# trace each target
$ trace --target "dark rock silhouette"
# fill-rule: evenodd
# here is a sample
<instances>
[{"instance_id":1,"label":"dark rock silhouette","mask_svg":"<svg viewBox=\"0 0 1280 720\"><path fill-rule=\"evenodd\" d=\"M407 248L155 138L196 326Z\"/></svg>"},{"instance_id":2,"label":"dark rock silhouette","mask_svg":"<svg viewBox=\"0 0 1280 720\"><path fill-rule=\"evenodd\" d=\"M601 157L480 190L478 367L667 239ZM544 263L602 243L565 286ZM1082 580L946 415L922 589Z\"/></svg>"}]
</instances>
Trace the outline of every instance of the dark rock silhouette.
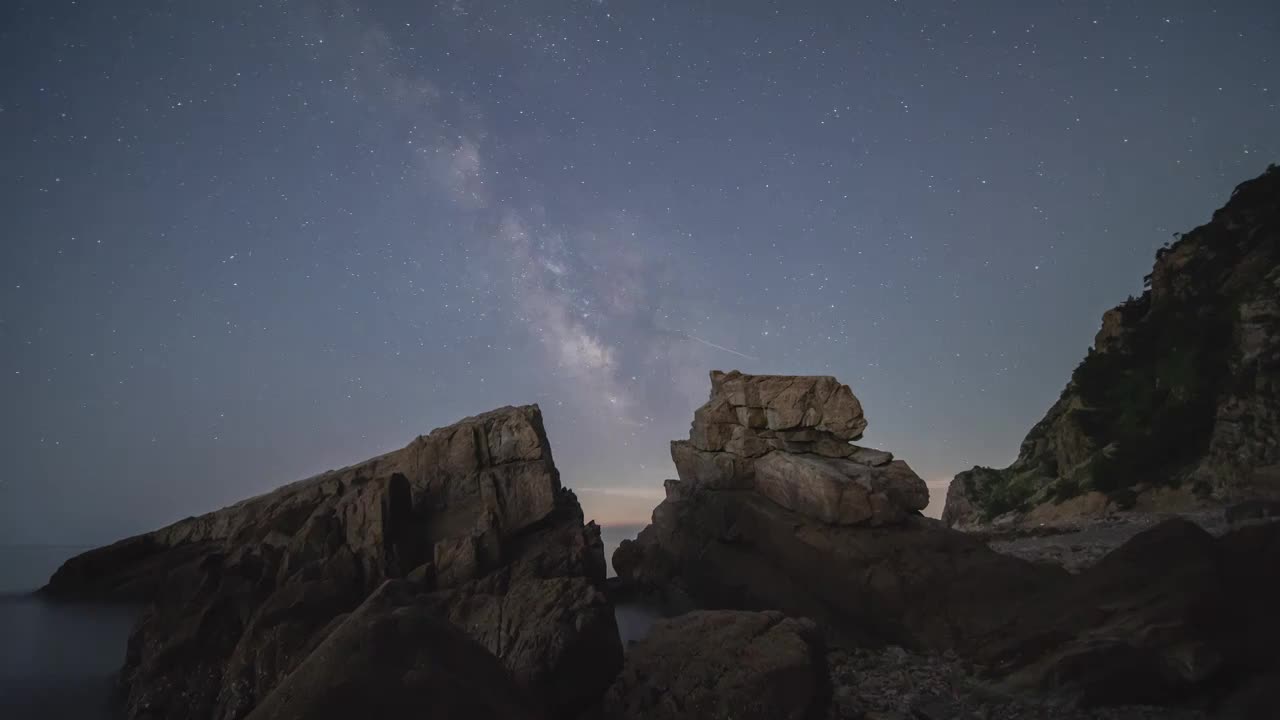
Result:
<instances>
[{"instance_id":1,"label":"dark rock silhouette","mask_svg":"<svg viewBox=\"0 0 1280 720\"><path fill-rule=\"evenodd\" d=\"M600 696L621 663L621 649L611 604L603 592L605 568L598 527L585 524L575 495L561 487L537 406L495 410L419 437L402 450L286 486L265 495L73 558L54 575L44 592L61 598L145 600L151 603L131 638L122 677L130 718L242 718L252 710L386 580L408 576L423 597L413 607L455 624L498 659L534 704L553 713L575 712Z\"/></svg>"},{"instance_id":2,"label":"dark rock silhouette","mask_svg":"<svg viewBox=\"0 0 1280 720\"><path fill-rule=\"evenodd\" d=\"M261 701L247 717L251 720L347 720L358 717L423 717L458 720L531 720L542 716L533 709L537 705L517 687L496 657L467 635L415 600L414 588L401 581L389 581L340 622L307 658Z\"/></svg>"},{"instance_id":3,"label":"dark rock silhouette","mask_svg":"<svg viewBox=\"0 0 1280 720\"><path fill-rule=\"evenodd\" d=\"M607 692L603 704L603 716L620 720L797 720L821 717L827 708L829 692L822 639L812 621L789 618L777 612L697 611L655 624L649 636L630 648L622 672Z\"/></svg>"}]
</instances>

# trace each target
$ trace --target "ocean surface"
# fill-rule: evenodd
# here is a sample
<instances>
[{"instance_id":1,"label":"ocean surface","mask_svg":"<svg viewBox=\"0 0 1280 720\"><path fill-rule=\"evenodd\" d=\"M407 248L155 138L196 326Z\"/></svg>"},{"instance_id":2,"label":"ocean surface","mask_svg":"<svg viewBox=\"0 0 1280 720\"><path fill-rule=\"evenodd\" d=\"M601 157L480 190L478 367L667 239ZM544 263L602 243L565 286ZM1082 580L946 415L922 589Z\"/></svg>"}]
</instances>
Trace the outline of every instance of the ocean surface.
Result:
<instances>
[{"instance_id":1,"label":"ocean surface","mask_svg":"<svg viewBox=\"0 0 1280 720\"><path fill-rule=\"evenodd\" d=\"M33 595L64 560L88 548L60 546L0 546L0 718L7 720L40 720L51 718L74 720L95 720L114 718L110 702L116 673L123 663L129 631L137 612L133 609L111 606L75 605L51 602Z\"/></svg>"},{"instance_id":2,"label":"ocean surface","mask_svg":"<svg viewBox=\"0 0 1280 720\"><path fill-rule=\"evenodd\" d=\"M615 525L613 526L602 526L601 531L601 536L603 543L606 562L608 566L608 576L613 578L616 574L612 566L612 555L623 539L634 539L644 526L640 525Z\"/></svg>"},{"instance_id":3,"label":"ocean surface","mask_svg":"<svg viewBox=\"0 0 1280 720\"><path fill-rule=\"evenodd\" d=\"M0 546L0 720L42 720L49 718L72 720L103 720L116 718L111 702L116 674L123 662L130 629L138 611L122 607L56 603L34 595L64 560L90 548L28 545L24 546ZM624 645L643 636L660 615L658 611L640 604L624 604L617 608L617 620ZM607 561L622 540L635 537L642 525L601 528Z\"/></svg>"}]
</instances>

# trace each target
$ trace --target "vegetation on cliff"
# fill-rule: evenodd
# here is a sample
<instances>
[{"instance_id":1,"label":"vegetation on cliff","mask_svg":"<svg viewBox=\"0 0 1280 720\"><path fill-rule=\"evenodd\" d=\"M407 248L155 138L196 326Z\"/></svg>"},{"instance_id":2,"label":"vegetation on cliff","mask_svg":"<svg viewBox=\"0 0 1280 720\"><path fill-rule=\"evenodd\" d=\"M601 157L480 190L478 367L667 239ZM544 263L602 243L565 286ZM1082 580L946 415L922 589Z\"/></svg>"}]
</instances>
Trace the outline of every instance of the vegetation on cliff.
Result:
<instances>
[{"instance_id":1,"label":"vegetation on cliff","mask_svg":"<svg viewBox=\"0 0 1280 720\"><path fill-rule=\"evenodd\" d=\"M1270 310L1245 322L1241 313L1275 301L1272 280L1280 263L1280 168L1272 164L1260 177L1241 184L1212 220L1159 249L1146 291L1104 314L1102 329L1056 404L1028 435L1014 464L1006 469L977 468L957 476L944 518L950 522L987 521L1012 511L1023 512L1043 503L1060 503L1090 490L1104 493L1120 508L1131 506L1142 489L1191 483L1197 495L1209 495L1226 482L1223 473L1248 476L1250 467L1224 467L1220 459L1207 463L1214 442L1220 446L1219 456L1250 458L1245 464L1260 465L1271 460L1268 450L1256 448L1257 396L1271 392L1254 387L1265 363L1251 356L1268 356L1279 342ZM1243 397L1249 409L1236 421L1250 427L1243 433L1225 427L1221 408ZM1265 397L1261 403L1264 411L1272 405Z\"/></svg>"}]
</instances>

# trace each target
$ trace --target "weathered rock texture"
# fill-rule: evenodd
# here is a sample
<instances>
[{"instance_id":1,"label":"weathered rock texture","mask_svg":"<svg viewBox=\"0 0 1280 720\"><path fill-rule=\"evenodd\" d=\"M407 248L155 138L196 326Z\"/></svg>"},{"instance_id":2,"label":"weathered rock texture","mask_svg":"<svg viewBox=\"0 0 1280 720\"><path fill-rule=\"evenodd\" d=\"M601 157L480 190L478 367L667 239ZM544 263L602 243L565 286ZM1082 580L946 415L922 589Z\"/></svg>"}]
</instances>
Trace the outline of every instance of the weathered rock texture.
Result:
<instances>
[{"instance_id":1,"label":"weathered rock texture","mask_svg":"<svg viewBox=\"0 0 1280 720\"><path fill-rule=\"evenodd\" d=\"M667 481L667 496L636 540L622 542L613 559L620 583L633 592L650 592L675 606L778 611L815 620L830 641L864 648L891 645L935 653L952 651L985 667L1012 687L1086 705L1215 703L1245 680L1275 672L1276 660L1264 649L1280 639L1280 627L1268 607L1280 601L1280 577L1274 570L1280 548L1280 524L1243 528L1216 540L1192 524L1176 520L1152 527L1079 576L996 553L980 539L910 511L916 503L912 481L877 475L886 484L880 492L871 483L871 518L842 516L845 487L826 470L848 460L773 447L757 457L696 448L706 462L683 466L681 481ZM716 473L712 483L697 472L729 466L734 474ZM803 464L819 457L822 475ZM881 474L893 466L879 457ZM721 394L718 374L712 402ZM876 501L896 510L877 510Z\"/></svg>"},{"instance_id":2,"label":"weathered rock texture","mask_svg":"<svg viewBox=\"0 0 1280 720\"><path fill-rule=\"evenodd\" d=\"M1130 508L1155 487L1180 486L1185 505L1280 497L1280 265L1280 170L1273 165L1262 176L1240 185L1212 219L1158 252L1146 292L1105 313L1096 341L1056 403L1024 439L1017 460L1006 469L975 468L957 476L949 489L943 518L949 525L971 525L1097 490L1110 498L1110 508Z\"/></svg>"},{"instance_id":3,"label":"weathered rock texture","mask_svg":"<svg viewBox=\"0 0 1280 720\"><path fill-rule=\"evenodd\" d=\"M825 523L837 525L880 525L898 522L928 505L928 492L924 483L903 461L895 461L890 453L856 446L849 441L860 439L867 425L861 405L849 388L831 377L757 376L713 371L710 400L695 411L689 441L673 441L671 451L681 482L689 486L674 492L704 490L754 490L779 505Z\"/></svg>"},{"instance_id":4,"label":"weathered rock texture","mask_svg":"<svg viewBox=\"0 0 1280 720\"><path fill-rule=\"evenodd\" d=\"M560 485L537 406L495 410L419 437L402 450L295 483L262 496L73 558L54 575L44 592L63 598L149 600L150 606L132 635L122 676L128 717L236 720L247 715L387 579L406 577L422 596L413 607L450 621L496 657L537 709L572 713L599 697L621 663L621 649L611 605L602 592L605 568L598 527L585 525L577 499Z\"/></svg>"},{"instance_id":5,"label":"weathered rock texture","mask_svg":"<svg viewBox=\"0 0 1280 720\"><path fill-rule=\"evenodd\" d=\"M623 670L605 696L602 715L613 720L801 720L823 717L828 706L829 692L823 642L814 624L809 620L788 618L777 612L699 611L656 623L647 637L629 649Z\"/></svg>"},{"instance_id":6,"label":"weathered rock texture","mask_svg":"<svg viewBox=\"0 0 1280 720\"><path fill-rule=\"evenodd\" d=\"M1009 593L1035 587L1056 573L991 553L981 542L948 530L917 512L928 503L927 486L907 465L886 452L850 445L868 426L860 404L845 385L826 377L751 376L713 371L710 400L696 411L689 440L671 443L680 479L666 481L667 498L654 510L653 521L635 541L624 541L613 557L614 568L625 583L661 589L675 605L775 610L815 619L844 637L864 643L906 642L948 647L975 628L956 628L954 617L995 629L1006 615L997 607L977 602L963 613L950 606L999 588Z\"/></svg>"}]
</instances>

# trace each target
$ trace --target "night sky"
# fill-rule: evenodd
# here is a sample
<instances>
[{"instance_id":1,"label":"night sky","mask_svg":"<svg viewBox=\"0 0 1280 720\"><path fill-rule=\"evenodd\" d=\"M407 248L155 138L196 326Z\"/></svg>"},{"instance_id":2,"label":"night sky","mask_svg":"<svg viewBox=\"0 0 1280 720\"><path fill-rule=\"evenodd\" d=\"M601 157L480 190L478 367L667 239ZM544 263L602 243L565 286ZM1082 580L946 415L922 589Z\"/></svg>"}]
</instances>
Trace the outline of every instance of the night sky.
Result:
<instances>
[{"instance_id":1,"label":"night sky","mask_svg":"<svg viewBox=\"0 0 1280 720\"><path fill-rule=\"evenodd\" d=\"M1101 311L1138 292L1160 244L1206 220L1236 185L1280 158L1280 4L1273 0L1106 2L825 2L554 0L336 3L323 1L8 2L0 15L0 542L104 542L402 446L416 435L499 405L541 403L563 482L577 489L589 516L607 523L644 520L672 474L667 441L686 436L692 410L706 399L709 369L836 376L853 387L871 420L865 444L897 452L935 486L973 464L1004 465L1055 398L1096 332Z\"/></svg>"}]
</instances>

